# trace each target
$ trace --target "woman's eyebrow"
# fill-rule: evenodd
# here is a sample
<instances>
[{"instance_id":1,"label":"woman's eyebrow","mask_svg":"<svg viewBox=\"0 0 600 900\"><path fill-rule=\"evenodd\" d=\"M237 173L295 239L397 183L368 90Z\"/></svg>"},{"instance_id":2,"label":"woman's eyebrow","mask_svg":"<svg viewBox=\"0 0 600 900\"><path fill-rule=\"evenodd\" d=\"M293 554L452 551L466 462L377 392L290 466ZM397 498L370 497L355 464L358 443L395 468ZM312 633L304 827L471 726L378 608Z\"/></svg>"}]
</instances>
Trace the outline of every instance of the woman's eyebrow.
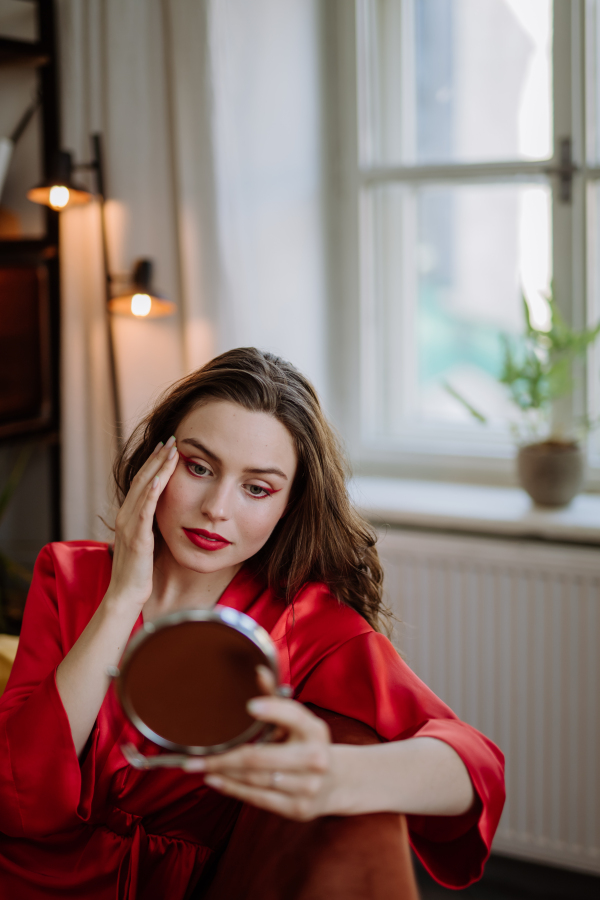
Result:
<instances>
[{"instance_id":1,"label":"woman's eyebrow","mask_svg":"<svg viewBox=\"0 0 600 900\"><path fill-rule=\"evenodd\" d=\"M267 468L248 468L244 470L245 474L263 475L264 474L274 474L279 476L288 481L287 477L283 471L276 467L269 467Z\"/></svg>"},{"instance_id":2,"label":"woman's eyebrow","mask_svg":"<svg viewBox=\"0 0 600 900\"><path fill-rule=\"evenodd\" d=\"M178 443L183 444L188 444L194 447L198 450L204 455L215 461L216 463L221 464L221 461L217 455L212 452L198 441L192 438L187 439L183 439Z\"/></svg>"},{"instance_id":3,"label":"woman's eyebrow","mask_svg":"<svg viewBox=\"0 0 600 900\"><path fill-rule=\"evenodd\" d=\"M194 438L183 439L178 443L191 445L207 457L213 460L218 464L222 464L220 458ZM261 475L274 474L279 476L287 481L287 475L280 469L276 467L266 467L264 468L248 468L244 470L245 474Z\"/></svg>"}]
</instances>

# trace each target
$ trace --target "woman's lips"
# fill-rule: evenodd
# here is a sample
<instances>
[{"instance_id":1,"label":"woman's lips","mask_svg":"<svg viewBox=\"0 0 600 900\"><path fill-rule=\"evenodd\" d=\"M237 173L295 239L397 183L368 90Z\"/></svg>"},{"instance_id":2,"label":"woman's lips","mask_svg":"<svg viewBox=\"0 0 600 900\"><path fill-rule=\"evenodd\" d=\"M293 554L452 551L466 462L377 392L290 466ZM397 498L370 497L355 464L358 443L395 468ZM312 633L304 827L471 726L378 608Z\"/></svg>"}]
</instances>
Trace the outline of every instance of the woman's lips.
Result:
<instances>
[{"instance_id":1,"label":"woman's lips","mask_svg":"<svg viewBox=\"0 0 600 900\"><path fill-rule=\"evenodd\" d=\"M204 550L213 551L225 548L231 543L217 534L212 533L202 529L190 529L184 528L183 530L190 541L196 546Z\"/></svg>"}]
</instances>

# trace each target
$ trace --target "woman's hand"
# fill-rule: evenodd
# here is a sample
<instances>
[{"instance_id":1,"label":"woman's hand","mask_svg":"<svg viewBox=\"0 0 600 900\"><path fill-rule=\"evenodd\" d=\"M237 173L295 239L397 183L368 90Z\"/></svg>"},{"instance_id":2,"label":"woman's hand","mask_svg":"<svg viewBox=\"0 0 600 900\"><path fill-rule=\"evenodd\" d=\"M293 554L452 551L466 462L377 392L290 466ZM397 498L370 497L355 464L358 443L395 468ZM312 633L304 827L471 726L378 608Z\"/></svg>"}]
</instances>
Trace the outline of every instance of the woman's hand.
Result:
<instances>
[{"instance_id":1,"label":"woman's hand","mask_svg":"<svg viewBox=\"0 0 600 900\"><path fill-rule=\"evenodd\" d=\"M111 580L105 597L80 636L58 667L56 677L57 687L70 724L75 749L79 756L85 746L109 685L108 668L117 665L140 611L152 592L154 538L152 527L157 501L177 465L177 452L173 436L164 447L161 443L135 476L126 498L116 518L114 555Z\"/></svg>"},{"instance_id":2,"label":"woman's hand","mask_svg":"<svg viewBox=\"0 0 600 900\"><path fill-rule=\"evenodd\" d=\"M338 774L334 760L336 747L331 744L329 730L324 722L298 702L273 696L250 700L249 710L258 720L277 725L286 735L284 743L248 744L219 755L190 760L183 766L186 771L192 772L204 771L206 783L220 792L291 819L306 821L330 812L330 804Z\"/></svg>"},{"instance_id":3,"label":"woman's hand","mask_svg":"<svg viewBox=\"0 0 600 900\"><path fill-rule=\"evenodd\" d=\"M176 467L178 458L175 439L172 435L163 447L162 441L134 477L129 491L116 517L114 554L111 580L107 593L108 598L126 598L128 604L137 605L141 608L151 595L154 558L154 542L153 523L157 502Z\"/></svg>"},{"instance_id":4,"label":"woman's hand","mask_svg":"<svg viewBox=\"0 0 600 900\"><path fill-rule=\"evenodd\" d=\"M461 815L470 811L477 816L476 797L467 769L455 750L441 740L424 736L370 745L331 744L329 729L325 723L298 702L274 696L261 696L250 701L249 710L257 719L276 725L276 734L285 736L282 743L245 745L223 754L208 757L188 759L182 768L189 772L206 772L205 781L212 788L250 804L298 821L307 821L322 815L349 815L384 811L423 815ZM269 694L274 688L270 672L259 666L259 684Z\"/></svg>"}]
</instances>

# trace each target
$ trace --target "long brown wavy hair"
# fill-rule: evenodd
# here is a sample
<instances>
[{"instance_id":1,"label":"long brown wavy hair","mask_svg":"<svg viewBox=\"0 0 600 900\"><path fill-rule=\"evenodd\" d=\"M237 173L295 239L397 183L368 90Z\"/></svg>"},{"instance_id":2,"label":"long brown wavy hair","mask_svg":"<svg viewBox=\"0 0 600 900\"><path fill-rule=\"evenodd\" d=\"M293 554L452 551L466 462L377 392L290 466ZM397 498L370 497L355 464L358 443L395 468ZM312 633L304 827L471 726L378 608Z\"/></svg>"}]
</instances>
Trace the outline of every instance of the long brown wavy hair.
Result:
<instances>
[{"instance_id":1,"label":"long brown wavy hair","mask_svg":"<svg viewBox=\"0 0 600 900\"><path fill-rule=\"evenodd\" d=\"M293 365L270 353L253 348L238 348L222 354L171 387L133 433L114 465L113 471L119 505L123 501L134 477L160 440L165 441L194 406L214 400L234 401L248 410L269 413L284 425L292 437L298 458L298 465L287 513L278 523L265 545L246 564L267 580L268 585L289 603L304 584L311 581L325 583L337 599L358 611L377 630L389 630L390 615L382 600L383 570L375 547L376 534L354 508L348 496L346 481L349 471L339 442L324 415L315 388Z\"/></svg>"}]
</instances>

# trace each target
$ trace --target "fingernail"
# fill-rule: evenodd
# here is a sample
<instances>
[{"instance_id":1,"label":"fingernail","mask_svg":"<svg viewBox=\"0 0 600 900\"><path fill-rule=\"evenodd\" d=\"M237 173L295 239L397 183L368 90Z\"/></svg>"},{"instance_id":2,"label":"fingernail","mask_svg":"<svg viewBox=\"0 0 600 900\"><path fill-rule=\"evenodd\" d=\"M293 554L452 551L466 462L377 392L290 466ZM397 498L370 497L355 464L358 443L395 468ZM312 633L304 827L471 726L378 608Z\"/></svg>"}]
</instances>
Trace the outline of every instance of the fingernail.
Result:
<instances>
[{"instance_id":1,"label":"fingernail","mask_svg":"<svg viewBox=\"0 0 600 900\"><path fill-rule=\"evenodd\" d=\"M212 787L220 788L223 784L223 779L216 775L207 775L204 780L206 784Z\"/></svg>"},{"instance_id":2,"label":"fingernail","mask_svg":"<svg viewBox=\"0 0 600 900\"><path fill-rule=\"evenodd\" d=\"M172 460L175 456L177 454L177 450L176 446L172 446L167 458L168 460Z\"/></svg>"},{"instance_id":3,"label":"fingernail","mask_svg":"<svg viewBox=\"0 0 600 900\"><path fill-rule=\"evenodd\" d=\"M191 772L201 772L205 771L206 765L204 759L188 759L184 764L182 768L186 771Z\"/></svg>"},{"instance_id":4,"label":"fingernail","mask_svg":"<svg viewBox=\"0 0 600 900\"><path fill-rule=\"evenodd\" d=\"M156 455L163 446L163 442L161 441L159 441L159 442L155 448L152 455Z\"/></svg>"},{"instance_id":5,"label":"fingernail","mask_svg":"<svg viewBox=\"0 0 600 900\"><path fill-rule=\"evenodd\" d=\"M259 714L263 713L267 710L263 701L259 699L251 699L247 704L247 710L252 714Z\"/></svg>"},{"instance_id":6,"label":"fingernail","mask_svg":"<svg viewBox=\"0 0 600 900\"><path fill-rule=\"evenodd\" d=\"M152 482L152 486L151 484L152 489L156 489L158 486L160 481L159 476L155 476Z\"/></svg>"},{"instance_id":7,"label":"fingernail","mask_svg":"<svg viewBox=\"0 0 600 900\"><path fill-rule=\"evenodd\" d=\"M172 446L176 441L176 439L174 435L172 435L167 441L165 446L168 447Z\"/></svg>"}]
</instances>

